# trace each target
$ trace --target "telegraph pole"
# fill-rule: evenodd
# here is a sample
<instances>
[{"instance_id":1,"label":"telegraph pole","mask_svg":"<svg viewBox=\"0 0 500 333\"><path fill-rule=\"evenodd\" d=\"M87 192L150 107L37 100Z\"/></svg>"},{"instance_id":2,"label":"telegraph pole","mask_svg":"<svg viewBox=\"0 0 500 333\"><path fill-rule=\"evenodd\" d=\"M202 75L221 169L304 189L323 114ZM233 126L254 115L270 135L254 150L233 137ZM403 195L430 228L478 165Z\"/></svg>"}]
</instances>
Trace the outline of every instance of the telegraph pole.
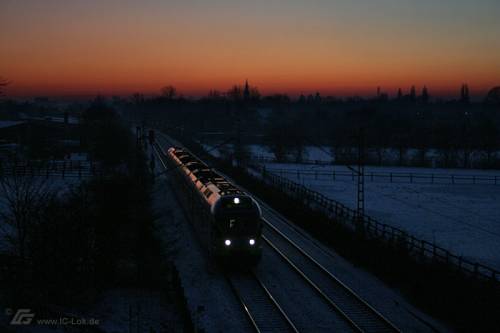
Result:
<instances>
[{"instance_id":1,"label":"telegraph pole","mask_svg":"<svg viewBox=\"0 0 500 333\"><path fill-rule=\"evenodd\" d=\"M359 130L358 145L358 154L357 177L357 215L358 221L362 221L364 214L365 199L364 182L364 131L361 126Z\"/></svg>"},{"instance_id":2,"label":"telegraph pole","mask_svg":"<svg viewBox=\"0 0 500 333\"><path fill-rule=\"evenodd\" d=\"M136 126L136 142L137 146L140 146L141 142L141 136L142 136L141 132L141 128L140 126Z\"/></svg>"}]
</instances>

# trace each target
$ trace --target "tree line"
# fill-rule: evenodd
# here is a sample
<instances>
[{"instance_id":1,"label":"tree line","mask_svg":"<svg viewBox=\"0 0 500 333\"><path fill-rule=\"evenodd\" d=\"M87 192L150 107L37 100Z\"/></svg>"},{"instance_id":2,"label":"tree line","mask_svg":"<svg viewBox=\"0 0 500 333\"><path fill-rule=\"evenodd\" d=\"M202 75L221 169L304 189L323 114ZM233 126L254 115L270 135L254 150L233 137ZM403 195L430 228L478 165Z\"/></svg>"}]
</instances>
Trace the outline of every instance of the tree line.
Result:
<instances>
[{"instance_id":1,"label":"tree line","mask_svg":"<svg viewBox=\"0 0 500 333\"><path fill-rule=\"evenodd\" d=\"M137 148L135 140L128 127L111 107L102 100L97 98L82 115L82 144L103 171L99 176L75 185L59 184L43 177L14 175L0 178L1 205L0 218L0 234L3 246L0 251L1 287L0 293L10 305L35 308L40 305L53 304L73 306L93 301L100 291L119 286L154 286L162 276L161 271L163 267L160 245L154 234L154 218L151 206L151 178L143 152Z\"/></svg>"},{"instance_id":2,"label":"tree line","mask_svg":"<svg viewBox=\"0 0 500 333\"><path fill-rule=\"evenodd\" d=\"M400 92L395 99L388 99L381 90L376 97L370 99L321 97L319 93L310 98L302 96L295 100L286 95L277 94L268 96L254 94L252 98L244 98L243 88L231 89L226 95L211 91L206 98L188 99L181 97L166 98L161 96L121 101L121 107L127 116L137 122L150 121L163 124L165 129L178 130L196 137L201 141L223 141L233 138L233 144L239 145L258 144L265 146L278 160L290 160L300 161L307 158L307 146L319 146L331 152L332 157L339 163L349 163L357 158L357 148L361 140L367 152L367 163L381 165L388 164L420 166L500 168L500 99L493 88L484 101L476 102L471 100L468 84L462 84L457 99L443 100L431 100L428 88L424 87L421 95L417 95L414 86L406 96ZM236 92L237 99L232 97L231 91ZM358 137L361 130L364 137Z\"/></svg>"}]
</instances>

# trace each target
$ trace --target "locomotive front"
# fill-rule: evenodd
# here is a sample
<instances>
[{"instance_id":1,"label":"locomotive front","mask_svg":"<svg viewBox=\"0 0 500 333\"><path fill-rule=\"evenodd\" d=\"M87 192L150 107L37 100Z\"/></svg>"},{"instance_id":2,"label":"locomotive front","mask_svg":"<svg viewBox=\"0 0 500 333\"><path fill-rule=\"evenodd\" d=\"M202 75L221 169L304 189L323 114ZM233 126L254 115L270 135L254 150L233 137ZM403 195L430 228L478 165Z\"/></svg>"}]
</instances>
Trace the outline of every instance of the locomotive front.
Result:
<instances>
[{"instance_id":1,"label":"locomotive front","mask_svg":"<svg viewBox=\"0 0 500 333\"><path fill-rule=\"evenodd\" d=\"M212 212L214 219L214 242L216 254L222 257L232 257L237 255L238 257L247 256L251 259L259 260L262 251L261 236L262 227L261 214L261 210L256 201L246 194L241 195L223 195L215 202L212 208Z\"/></svg>"}]
</instances>

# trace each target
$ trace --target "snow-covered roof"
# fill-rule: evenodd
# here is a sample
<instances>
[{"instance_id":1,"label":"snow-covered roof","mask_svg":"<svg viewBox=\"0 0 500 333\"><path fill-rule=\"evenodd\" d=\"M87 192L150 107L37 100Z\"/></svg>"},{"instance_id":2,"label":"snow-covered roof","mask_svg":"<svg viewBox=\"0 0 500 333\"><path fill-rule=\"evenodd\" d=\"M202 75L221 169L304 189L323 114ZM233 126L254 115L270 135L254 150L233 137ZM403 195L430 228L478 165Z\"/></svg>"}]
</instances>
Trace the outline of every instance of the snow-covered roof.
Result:
<instances>
[{"instance_id":1,"label":"snow-covered roof","mask_svg":"<svg viewBox=\"0 0 500 333\"><path fill-rule=\"evenodd\" d=\"M4 120L0 120L0 128L5 128L18 125L24 123L24 121L16 121Z\"/></svg>"}]
</instances>

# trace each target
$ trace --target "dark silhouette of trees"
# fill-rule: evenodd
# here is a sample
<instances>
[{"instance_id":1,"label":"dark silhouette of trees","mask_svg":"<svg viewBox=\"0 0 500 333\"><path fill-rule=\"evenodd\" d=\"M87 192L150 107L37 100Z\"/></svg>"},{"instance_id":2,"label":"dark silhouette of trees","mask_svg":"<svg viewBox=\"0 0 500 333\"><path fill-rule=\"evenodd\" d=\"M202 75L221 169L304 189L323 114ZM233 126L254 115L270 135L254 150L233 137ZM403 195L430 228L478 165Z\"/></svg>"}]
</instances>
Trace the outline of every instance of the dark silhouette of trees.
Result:
<instances>
[{"instance_id":1,"label":"dark silhouette of trees","mask_svg":"<svg viewBox=\"0 0 500 333\"><path fill-rule=\"evenodd\" d=\"M234 101L238 101L242 100L243 96L243 91L241 87L237 85L232 86L227 92L227 95L230 100Z\"/></svg>"},{"instance_id":2,"label":"dark silhouette of trees","mask_svg":"<svg viewBox=\"0 0 500 333\"><path fill-rule=\"evenodd\" d=\"M317 91L314 98L314 102L318 104L321 103L322 99L320 93L318 92Z\"/></svg>"},{"instance_id":3,"label":"dark silhouette of trees","mask_svg":"<svg viewBox=\"0 0 500 333\"><path fill-rule=\"evenodd\" d=\"M415 86L411 86L410 90L410 94L409 97L412 102L415 102L416 100L416 90Z\"/></svg>"},{"instance_id":4,"label":"dark silhouette of trees","mask_svg":"<svg viewBox=\"0 0 500 333\"><path fill-rule=\"evenodd\" d=\"M234 102L238 102L243 101L248 102L250 101L255 102L260 99L260 93L257 87L249 85L247 80L244 87L238 85L234 85L228 90L226 94L229 100Z\"/></svg>"},{"instance_id":5,"label":"dark silhouette of trees","mask_svg":"<svg viewBox=\"0 0 500 333\"><path fill-rule=\"evenodd\" d=\"M264 141L270 152L274 154L275 157L278 162L284 162L287 160L287 156L291 150L289 137L288 132L288 127L285 121L271 121L270 125L265 135ZM278 114L273 114L272 118L276 120L281 118Z\"/></svg>"},{"instance_id":6,"label":"dark silhouette of trees","mask_svg":"<svg viewBox=\"0 0 500 333\"><path fill-rule=\"evenodd\" d=\"M82 117L83 122L88 125L99 123L105 123L113 121L116 119L117 115L113 108L108 105L104 97L98 95L91 103L89 107L83 112Z\"/></svg>"},{"instance_id":7,"label":"dark silhouette of trees","mask_svg":"<svg viewBox=\"0 0 500 333\"><path fill-rule=\"evenodd\" d=\"M426 86L424 86L422 90L422 92L421 99L423 103L428 103L429 101L430 96L429 95L428 90Z\"/></svg>"},{"instance_id":8,"label":"dark silhouette of trees","mask_svg":"<svg viewBox=\"0 0 500 333\"><path fill-rule=\"evenodd\" d=\"M174 99L177 95L177 91L175 87L170 85L169 85L162 87L160 91L161 93L161 97L165 98L169 100L170 100Z\"/></svg>"},{"instance_id":9,"label":"dark silhouette of trees","mask_svg":"<svg viewBox=\"0 0 500 333\"><path fill-rule=\"evenodd\" d=\"M245 81L245 86L243 92L243 96L244 100L248 101L250 98L250 89L249 87L248 80Z\"/></svg>"},{"instance_id":10,"label":"dark silhouette of trees","mask_svg":"<svg viewBox=\"0 0 500 333\"><path fill-rule=\"evenodd\" d=\"M139 105L143 103L145 99L143 94L139 93L134 93L131 98L132 98L132 100L135 105Z\"/></svg>"},{"instance_id":11,"label":"dark silhouette of trees","mask_svg":"<svg viewBox=\"0 0 500 333\"><path fill-rule=\"evenodd\" d=\"M495 87L490 90L486 96L484 102L488 105L496 106L500 106L500 85L499 87Z\"/></svg>"},{"instance_id":12,"label":"dark silhouette of trees","mask_svg":"<svg viewBox=\"0 0 500 333\"><path fill-rule=\"evenodd\" d=\"M210 90L207 97L208 99L213 101L222 100L223 98L223 96L221 92L217 90Z\"/></svg>"},{"instance_id":13,"label":"dark silhouette of trees","mask_svg":"<svg viewBox=\"0 0 500 333\"><path fill-rule=\"evenodd\" d=\"M94 100L89 108L83 112L82 119L83 119L82 128L82 140L84 145L89 151L92 158L103 163L107 168L114 169L126 161L127 154L130 150L131 143L129 139L129 130L121 122L115 110L107 104L104 98L99 97Z\"/></svg>"},{"instance_id":14,"label":"dark silhouette of trees","mask_svg":"<svg viewBox=\"0 0 500 333\"><path fill-rule=\"evenodd\" d=\"M402 100L403 96L402 89L400 88L398 88L397 95L397 100Z\"/></svg>"},{"instance_id":15,"label":"dark silhouette of trees","mask_svg":"<svg viewBox=\"0 0 500 333\"><path fill-rule=\"evenodd\" d=\"M492 117L486 114L480 114L478 121L478 126L479 144L481 149L486 156L485 165L482 167L490 168L495 167L493 156L495 152L499 147L499 141L500 137L499 130L492 118Z\"/></svg>"},{"instance_id":16,"label":"dark silhouette of trees","mask_svg":"<svg viewBox=\"0 0 500 333\"><path fill-rule=\"evenodd\" d=\"M96 99L83 115L84 121L81 125L92 152L102 152L122 155L113 158L123 162L120 167L102 177L99 175L71 188L57 188L45 177L22 175L0 176L0 233L2 248L2 297L7 300L27 304L53 304L74 306L77 302L92 301L91 297L100 291L118 284L133 283L150 287L163 270L159 244L153 234L153 217L150 205L151 182L144 156L136 147L132 134L127 125L122 124L112 109L108 107L103 99ZM124 131L120 132L115 128L120 126ZM99 168L105 161L96 164ZM103 139L102 134L110 136Z\"/></svg>"},{"instance_id":17,"label":"dark silhouette of trees","mask_svg":"<svg viewBox=\"0 0 500 333\"><path fill-rule=\"evenodd\" d=\"M491 129L480 132L480 112L495 110L495 94L491 93L487 103L461 103L457 100L445 100L431 97L428 86L421 87L417 94L414 84L408 93L399 88L395 99L381 98L387 94L379 91L380 98L365 99L358 97L337 98L325 97L321 98L317 94L301 95L294 101L284 94L269 95L250 102L244 99L244 86L235 85L226 93L211 92L208 97L198 100L176 100L175 109L155 98L146 99L140 108L141 112L157 122L168 123L170 127L183 128L184 134L211 133L212 137L199 139L216 140L235 136L235 117L239 118L239 126L245 133L245 144L264 144L281 161L303 159L307 150L315 142L321 145L333 147L338 161L351 159L355 154L356 142L346 139L359 125L360 120L365 124L368 148L367 163L430 166L476 167L488 159L486 149L490 150L488 166L498 163L494 150L500 145L494 139L493 130L498 131L500 124L500 113L488 113ZM464 88L465 96L469 96L468 87ZM249 84L247 91L251 94L252 88ZM429 153L434 151L439 151L439 155ZM468 117L464 126L464 115Z\"/></svg>"},{"instance_id":18,"label":"dark silhouette of trees","mask_svg":"<svg viewBox=\"0 0 500 333\"><path fill-rule=\"evenodd\" d=\"M469 104L470 101L469 88L467 84L463 84L461 87L460 92L460 102L464 103L465 104Z\"/></svg>"},{"instance_id":19,"label":"dark silhouette of trees","mask_svg":"<svg viewBox=\"0 0 500 333\"><path fill-rule=\"evenodd\" d=\"M2 77L0 77L0 97L4 95L3 94L4 87L8 86L10 83L9 81Z\"/></svg>"},{"instance_id":20,"label":"dark silhouette of trees","mask_svg":"<svg viewBox=\"0 0 500 333\"><path fill-rule=\"evenodd\" d=\"M29 244L32 229L34 224L40 219L40 215L50 200L55 196L55 192L46 178L16 174L11 176L0 177L1 204L4 209L0 210L0 231L3 231L3 235L11 246L15 251L16 255L23 261L30 255L27 250L28 242ZM4 227L9 226L10 231Z\"/></svg>"}]
</instances>

